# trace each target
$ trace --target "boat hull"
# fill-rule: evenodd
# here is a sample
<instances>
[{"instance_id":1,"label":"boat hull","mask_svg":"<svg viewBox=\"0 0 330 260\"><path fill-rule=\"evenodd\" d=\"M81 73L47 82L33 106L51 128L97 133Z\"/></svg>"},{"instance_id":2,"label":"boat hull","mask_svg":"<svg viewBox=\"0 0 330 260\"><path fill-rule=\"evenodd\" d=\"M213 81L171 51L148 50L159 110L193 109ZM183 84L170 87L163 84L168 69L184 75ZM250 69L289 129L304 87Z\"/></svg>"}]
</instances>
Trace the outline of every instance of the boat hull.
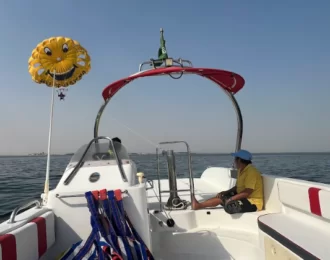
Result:
<instances>
[{"instance_id":1,"label":"boat hull","mask_svg":"<svg viewBox=\"0 0 330 260\"><path fill-rule=\"evenodd\" d=\"M330 206L327 202L330 195L330 189L329 185L278 177L263 175L265 203L265 209L257 212L230 215L225 212L221 206L196 211L189 208L184 210L160 211L160 207L166 204L169 194L162 194L162 204L159 203L158 180L153 181L153 188L146 182L125 188L128 192L123 197L124 207L137 230L156 259L290 259L306 259L303 254L295 249L294 245L302 247L307 252L309 259L327 259L327 243L330 239ZM84 196L73 196L66 192L55 189L50 192L48 205L38 208L33 208L18 214L14 224L10 224L6 221L0 224L0 260L13 260L54 259L74 243L87 237L91 233L90 216ZM231 168L212 167L205 170L201 177L194 179L195 187L195 195L198 200L203 200L211 197L218 192L232 187L236 181L231 175ZM178 189L189 189L189 179L181 178L177 180ZM190 192L178 192L181 199L190 201ZM161 189L169 189L168 180L164 179L160 183ZM115 188L114 184L103 182L102 187L109 190ZM271 228L281 234L280 238L269 231ZM90 190L86 187L80 187L80 193ZM173 226L167 225L170 217L174 222ZM283 237L293 243L287 245ZM266 224L270 229L265 229Z\"/></svg>"}]
</instances>

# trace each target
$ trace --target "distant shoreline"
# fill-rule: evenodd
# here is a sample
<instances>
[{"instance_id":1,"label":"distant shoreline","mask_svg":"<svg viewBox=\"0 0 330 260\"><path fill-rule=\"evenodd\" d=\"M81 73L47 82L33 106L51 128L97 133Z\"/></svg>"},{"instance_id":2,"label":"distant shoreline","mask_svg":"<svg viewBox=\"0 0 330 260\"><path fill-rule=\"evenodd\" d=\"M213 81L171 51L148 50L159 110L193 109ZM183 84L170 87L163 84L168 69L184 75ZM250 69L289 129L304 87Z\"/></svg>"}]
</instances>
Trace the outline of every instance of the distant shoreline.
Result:
<instances>
[{"instance_id":1,"label":"distant shoreline","mask_svg":"<svg viewBox=\"0 0 330 260\"><path fill-rule=\"evenodd\" d=\"M330 151L326 152L266 152L262 153L258 152L257 153L253 153L253 155L289 155L308 154L330 154ZM0 157L47 157L47 155L45 154L32 154L28 155L24 154L26 155L0 155ZM231 154L229 153L225 153L207 152L196 152L190 154L195 155L218 155L227 156ZM142 156L155 155L155 153L129 153L130 156ZM75 154L73 153L66 153L64 154L51 154L51 158L53 156L72 156ZM187 152L176 152L176 154L184 154Z\"/></svg>"},{"instance_id":2,"label":"distant shoreline","mask_svg":"<svg viewBox=\"0 0 330 260\"><path fill-rule=\"evenodd\" d=\"M24 155L0 155L0 157L47 157L47 154L26 154ZM65 154L51 154L51 156L72 156L75 154L73 153L69 153Z\"/></svg>"}]
</instances>

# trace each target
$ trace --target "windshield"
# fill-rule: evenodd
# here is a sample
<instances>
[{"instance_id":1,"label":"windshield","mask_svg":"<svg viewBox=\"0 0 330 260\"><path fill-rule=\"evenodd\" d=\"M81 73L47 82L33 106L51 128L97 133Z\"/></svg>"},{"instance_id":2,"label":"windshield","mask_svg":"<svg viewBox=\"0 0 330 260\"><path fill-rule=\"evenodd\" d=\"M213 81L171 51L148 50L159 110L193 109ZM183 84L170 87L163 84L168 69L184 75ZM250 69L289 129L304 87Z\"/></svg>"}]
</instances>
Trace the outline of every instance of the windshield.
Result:
<instances>
[{"instance_id":1,"label":"windshield","mask_svg":"<svg viewBox=\"0 0 330 260\"><path fill-rule=\"evenodd\" d=\"M104 143L93 143L90 147L85 156L83 161L87 162L88 161L93 161L112 160L116 160L115 157L113 146L108 142ZM115 148L118 156L119 161L120 160L127 160L130 158L126 149L121 143L117 142L113 142ZM69 164L76 163L80 160L88 145L89 144L85 144L77 150L77 151L72 157Z\"/></svg>"}]
</instances>

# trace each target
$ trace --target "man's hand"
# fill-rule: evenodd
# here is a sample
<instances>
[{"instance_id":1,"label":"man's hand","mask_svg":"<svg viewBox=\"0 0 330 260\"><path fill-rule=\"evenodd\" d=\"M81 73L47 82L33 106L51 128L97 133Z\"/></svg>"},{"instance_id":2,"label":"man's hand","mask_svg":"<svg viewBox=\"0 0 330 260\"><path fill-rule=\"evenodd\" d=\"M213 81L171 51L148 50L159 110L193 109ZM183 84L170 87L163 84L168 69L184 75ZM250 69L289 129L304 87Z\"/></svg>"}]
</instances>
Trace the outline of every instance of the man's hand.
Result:
<instances>
[{"instance_id":1,"label":"man's hand","mask_svg":"<svg viewBox=\"0 0 330 260\"><path fill-rule=\"evenodd\" d=\"M230 189L226 191L223 191L217 194L216 197L217 198L223 199L222 198L222 196L229 194L231 192L235 192L236 190L236 186L235 186Z\"/></svg>"},{"instance_id":2,"label":"man's hand","mask_svg":"<svg viewBox=\"0 0 330 260\"><path fill-rule=\"evenodd\" d=\"M226 194L226 191L223 191L219 193L216 195L216 198L222 199L222 196Z\"/></svg>"},{"instance_id":3,"label":"man's hand","mask_svg":"<svg viewBox=\"0 0 330 260\"><path fill-rule=\"evenodd\" d=\"M233 200L239 200L244 198L248 198L253 191L254 190L250 189L247 188L245 189L241 192L240 193L235 195L232 197L230 198Z\"/></svg>"},{"instance_id":4,"label":"man's hand","mask_svg":"<svg viewBox=\"0 0 330 260\"><path fill-rule=\"evenodd\" d=\"M233 200L231 196L229 199L225 200L224 204L225 202L225 205L229 204L227 203Z\"/></svg>"},{"instance_id":5,"label":"man's hand","mask_svg":"<svg viewBox=\"0 0 330 260\"><path fill-rule=\"evenodd\" d=\"M216 197L219 199L222 199L222 196L224 196L228 194L229 192L227 189L226 191L222 191L218 193Z\"/></svg>"}]
</instances>

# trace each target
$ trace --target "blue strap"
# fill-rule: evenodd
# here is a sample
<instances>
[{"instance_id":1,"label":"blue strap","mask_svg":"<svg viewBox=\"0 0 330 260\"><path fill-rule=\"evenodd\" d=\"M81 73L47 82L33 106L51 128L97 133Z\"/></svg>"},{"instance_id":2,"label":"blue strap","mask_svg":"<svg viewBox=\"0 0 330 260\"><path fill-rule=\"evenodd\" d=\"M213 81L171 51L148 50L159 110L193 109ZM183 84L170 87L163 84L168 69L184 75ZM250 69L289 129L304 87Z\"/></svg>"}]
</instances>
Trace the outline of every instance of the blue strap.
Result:
<instances>
[{"instance_id":1,"label":"blue strap","mask_svg":"<svg viewBox=\"0 0 330 260\"><path fill-rule=\"evenodd\" d=\"M148 258L144 258L142 250L142 246L138 241L134 240L133 241L133 242L136 253L138 260L143 260Z\"/></svg>"},{"instance_id":2,"label":"blue strap","mask_svg":"<svg viewBox=\"0 0 330 260\"><path fill-rule=\"evenodd\" d=\"M62 260L67 260L78 246L84 241L82 240L80 240L80 241L72 245L70 249L62 255L63 256L59 259Z\"/></svg>"},{"instance_id":3,"label":"blue strap","mask_svg":"<svg viewBox=\"0 0 330 260\"><path fill-rule=\"evenodd\" d=\"M123 202L124 201L121 200L117 201L117 204L121 215L124 220L125 225L126 227L125 229L126 233L125 231L126 236L130 237L131 238L136 239L131 231L130 227L127 224L125 216L126 214L124 209Z\"/></svg>"},{"instance_id":4,"label":"blue strap","mask_svg":"<svg viewBox=\"0 0 330 260\"><path fill-rule=\"evenodd\" d=\"M124 236L125 236L125 225L123 224L123 220L117 206L117 204L115 196L114 191L108 191L108 196L110 208L111 208L111 212L113 213L115 223L118 229L119 234L117 235Z\"/></svg>"},{"instance_id":5,"label":"blue strap","mask_svg":"<svg viewBox=\"0 0 330 260\"><path fill-rule=\"evenodd\" d=\"M105 260L104 252L103 251L101 245L100 237L99 232L96 232L94 242L96 248L95 252L95 254L97 250L98 259L101 260ZM92 258L92 255L90 259L92 260L96 259L94 258L96 257ZM94 227L93 228L94 230Z\"/></svg>"},{"instance_id":6,"label":"blue strap","mask_svg":"<svg viewBox=\"0 0 330 260\"><path fill-rule=\"evenodd\" d=\"M116 252L121 255L121 249L118 242L117 237L118 236L115 230L115 226L113 223L111 215L113 215L110 210L109 202L108 198L107 200L102 200L102 202L103 208L106 214L106 218L105 221L107 222L108 226L106 232L109 232L108 238L111 242L111 244L114 244L117 249L117 251ZM103 228L104 230L104 226L102 226Z\"/></svg>"},{"instance_id":7,"label":"blue strap","mask_svg":"<svg viewBox=\"0 0 330 260\"><path fill-rule=\"evenodd\" d=\"M98 251L94 250L93 254L87 259L90 260L100 259L104 260L104 256L102 253L102 255L95 253ZM97 246L96 248L98 248Z\"/></svg>"},{"instance_id":8,"label":"blue strap","mask_svg":"<svg viewBox=\"0 0 330 260\"><path fill-rule=\"evenodd\" d=\"M99 203L95 201L93 196L91 192L86 192L85 195L86 198L88 203L87 204L89 209L91 213L91 220L92 228L97 230L101 233L102 237L106 240L106 242L110 244L114 251L118 253L120 252L119 245L114 241L116 241L111 234L108 237L101 222L99 216L96 205L94 204Z\"/></svg>"},{"instance_id":9,"label":"blue strap","mask_svg":"<svg viewBox=\"0 0 330 260\"><path fill-rule=\"evenodd\" d=\"M117 236L117 232L116 234L112 220L113 215L110 209L109 201L108 199L106 200L102 200L102 204L105 212L106 213L107 221L109 226L109 230L107 231L109 231L111 235L116 236Z\"/></svg>"},{"instance_id":10,"label":"blue strap","mask_svg":"<svg viewBox=\"0 0 330 260\"><path fill-rule=\"evenodd\" d=\"M91 234L89 236L84 245L76 255L75 258L78 259L84 259L82 258L88 254L91 249L94 243L95 237L95 230L92 230Z\"/></svg>"},{"instance_id":11,"label":"blue strap","mask_svg":"<svg viewBox=\"0 0 330 260\"><path fill-rule=\"evenodd\" d=\"M108 191L108 198L110 206L111 212L113 213L115 221L119 230L122 241L123 242L126 253L128 259L133 259L131 249L127 238L125 234L125 225L123 224L121 215L119 212L116 202L114 191Z\"/></svg>"},{"instance_id":12,"label":"blue strap","mask_svg":"<svg viewBox=\"0 0 330 260\"><path fill-rule=\"evenodd\" d=\"M76 243L59 259L64 260L69 260L67 259L77 260L82 259L88 255L92 250L92 252L91 256L87 259L95 259L95 256L98 255L98 259L103 260L105 260L103 256L99 254L97 254L97 249L98 247L94 245L97 244L96 238L96 234L97 234L93 229L91 233L85 242L82 240L77 243ZM79 246L84 242L83 246L81 247L77 253L74 253L78 246Z\"/></svg>"},{"instance_id":13,"label":"blue strap","mask_svg":"<svg viewBox=\"0 0 330 260\"><path fill-rule=\"evenodd\" d=\"M136 230L132 224L128 216L125 211L125 222L128 227L132 232L135 240L139 241L139 243L141 244L141 248L143 257L143 259L155 260L154 259L151 253L144 242L142 238L141 238ZM148 257L149 254L149 259Z\"/></svg>"},{"instance_id":14,"label":"blue strap","mask_svg":"<svg viewBox=\"0 0 330 260\"><path fill-rule=\"evenodd\" d=\"M123 232L122 233L123 236L128 237L132 240L138 242L138 244L133 242L135 250L140 259L148 259L146 248L146 246L143 241L134 228L132 229L127 221L128 217L124 209L123 202L122 200L116 200L113 191L108 191L108 197L112 199L116 205L114 206L117 212L120 217L120 221L124 227L124 228L121 227ZM141 258L141 254L142 256L144 258ZM110 197L109 195L110 192Z\"/></svg>"},{"instance_id":15,"label":"blue strap","mask_svg":"<svg viewBox=\"0 0 330 260\"><path fill-rule=\"evenodd\" d=\"M109 246L111 255L111 249L116 253L122 256L124 259L131 260L135 259L140 260L154 260L153 256L145 244L132 224L125 211L122 200L116 200L114 191L107 191L108 198L101 201L95 199L91 192L86 192L85 195L87 201L87 205L91 214L91 220L92 232L74 259L80 259L87 254L93 252L89 259L94 259L97 257L101 260L109 259L110 255L102 250L104 247ZM66 255L70 256L81 242L78 242L68 251ZM118 240L122 241L124 248L120 248ZM99 207L103 207L103 213L99 212ZM100 234L105 241L101 241ZM107 225L103 224L105 220ZM125 253L121 251L125 249Z\"/></svg>"}]
</instances>

